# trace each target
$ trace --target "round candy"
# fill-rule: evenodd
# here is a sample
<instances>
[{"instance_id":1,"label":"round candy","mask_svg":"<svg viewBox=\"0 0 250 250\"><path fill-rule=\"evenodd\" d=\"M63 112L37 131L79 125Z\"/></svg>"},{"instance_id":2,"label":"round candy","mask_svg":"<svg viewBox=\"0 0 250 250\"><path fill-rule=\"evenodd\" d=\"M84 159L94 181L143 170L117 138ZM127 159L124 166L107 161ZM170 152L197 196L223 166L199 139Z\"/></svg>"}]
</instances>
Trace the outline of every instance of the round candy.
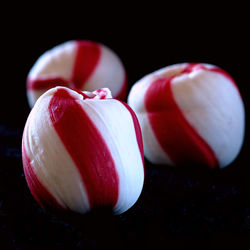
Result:
<instances>
[{"instance_id":1,"label":"round candy","mask_svg":"<svg viewBox=\"0 0 250 250\"><path fill-rule=\"evenodd\" d=\"M56 86L64 86L81 90L93 91L97 89L105 87L110 89L114 98L125 100L127 92L127 81L125 69L119 57L110 49L102 44L96 42L84 40L76 40L63 43L49 50L40 56L30 71L27 78L27 96L30 107L32 107L41 94L45 92L49 89Z\"/></svg>"},{"instance_id":2,"label":"round candy","mask_svg":"<svg viewBox=\"0 0 250 250\"><path fill-rule=\"evenodd\" d=\"M243 142L245 125L245 114L243 102L238 88L230 75L219 67L213 65L200 63L182 63L163 68L144 77L133 86L129 94L128 103L136 113L140 123L142 131L145 157L153 163L175 165L204 165L211 168L228 166L239 154Z\"/></svg>"},{"instance_id":3,"label":"round candy","mask_svg":"<svg viewBox=\"0 0 250 250\"><path fill-rule=\"evenodd\" d=\"M137 201L143 188L144 176L144 165L142 139L140 127L136 116L130 107L123 102L112 98L108 89L100 89L92 93L77 91L64 87L56 87L49 90L38 99L27 120L23 134L22 147L23 166L26 179L33 196L42 207L64 210L69 210L79 213L84 213L96 208L108 207L112 209L115 214L120 214L126 211Z\"/></svg>"}]
</instances>

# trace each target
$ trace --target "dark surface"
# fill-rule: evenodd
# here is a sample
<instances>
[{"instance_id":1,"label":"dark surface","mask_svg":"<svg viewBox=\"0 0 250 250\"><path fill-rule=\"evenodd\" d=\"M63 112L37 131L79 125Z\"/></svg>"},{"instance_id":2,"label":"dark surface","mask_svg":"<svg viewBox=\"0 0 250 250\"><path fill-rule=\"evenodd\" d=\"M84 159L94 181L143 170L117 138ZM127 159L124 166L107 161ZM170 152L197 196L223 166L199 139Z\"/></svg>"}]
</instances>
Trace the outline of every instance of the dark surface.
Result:
<instances>
[{"instance_id":1,"label":"dark surface","mask_svg":"<svg viewBox=\"0 0 250 250\"><path fill-rule=\"evenodd\" d=\"M159 14L159 9L146 12L141 10L136 13L126 12L122 15L113 12L106 15L93 15L95 8L91 9L88 14L76 15L68 23L68 15L60 12L56 17L53 11L40 14L30 11L18 15L14 12L10 12L9 18L16 21L2 29L2 86L0 99L1 103L0 132L0 249L101 249L105 248L124 249L140 248L163 249L226 249L230 247L237 249L249 249L250 231L249 137L247 121L245 141L241 153L233 163L223 170L199 169L185 166L177 168L152 165L146 161L145 168L145 182L143 191L137 203L127 212L119 216L114 216L105 211L98 211L85 215L64 217L47 212L40 208L31 196L24 178L20 151L22 131L30 110L27 103L25 85L26 76L33 64L43 52L58 44L71 39L87 39L102 42L114 50L121 58L127 70L129 86L146 74L170 64L182 62L204 62L218 65L230 73L237 83L242 94L248 119L249 107L249 78L245 61L249 56L248 42L246 36L246 19L242 11L237 17L237 7L231 12L226 11L210 12L206 15L194 15L189 12L184 15L179 9L176 15L169 17L170 10ZM196 23L202 24L199 28ZM141 16L136 17L140 11Z\"/></svg>"}]
</instances>

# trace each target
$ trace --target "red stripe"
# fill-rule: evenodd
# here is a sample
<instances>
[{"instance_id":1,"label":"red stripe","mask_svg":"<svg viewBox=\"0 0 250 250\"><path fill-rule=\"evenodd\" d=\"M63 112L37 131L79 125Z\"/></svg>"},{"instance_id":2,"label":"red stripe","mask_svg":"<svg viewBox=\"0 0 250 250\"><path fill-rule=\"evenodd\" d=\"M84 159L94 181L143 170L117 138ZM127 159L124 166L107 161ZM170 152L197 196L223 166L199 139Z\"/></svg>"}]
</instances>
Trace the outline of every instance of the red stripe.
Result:
<instances>
[{"instance_id":1,"label":"red stripe","mask_svg":"<svg viewBox=\"0 0 250 250\"><path fill-rule=\"evenodd\" d=\"M26 180L30 190L33 196L40 205L41 206L45 208L50 210L58 208L62 210L64 210L64 209L57 201L53 196L40 181L38 176L36 174L33 169L33 166L31 165L31 161L27 155L26 150L24 144L24 140L22 143L22 158L24 171Z\"/></svg>"},{"instance_id":2,"label":"red stripe","mask_svg":"<svg viewBox=\"0 0 250 250\"><path fill-rule=\"evenodd\" d=\"M121 89L120 90L114 98L124 101L126 101L127 97L127 76L124 72L124 78Z\"/></svg>"},{"instance_id":3,"label":"red stripe","mask_svg":"<svg viewBox=\"0 0 250 250\"><path fill-rule=\"evenodd\" d=\"M30 90L47 90L54 87L59 86L69 86L69 81L66 80L60 77L52 77L54 78L38 79L32 79L28 78L27 83L27 89Z\"/></svg>"},{"instance_id":4,"label":"red stripe","mask_svg":"<svg viewBox=\"0 0 250 250\"><path fill-rule=\"evenodd\" d=\"M120 101L130 113L132 118L135 130L136 137L138 146L140 151L141 157L143 164L144 167L144 158L143 143L141 130L138 119L136 115L129 105L124 102Z\"/></svg>"},{"instance_id":5,"label":"red stripe","mask_svg":"<svg viewBox=\"0 0 250 250\"><path fill-rule=\"evenodd\" d=\"M91 75L98 63L101 56L101 49L99 44L94 42L88 41L76 41L77 50L76 55L73 71L72 82L74 83L75 87L75 88L82 89L84 84Z\"/></svg>"},{"instance_id":6,"label":"red stripe","mask_svg":"<svg viewBox=\"0 0 250 250\"><path fill-rule=\"evenodd\" d=\"M114 162L110 152L101 134L90 119L83 109L69 93L64 89L58 89L53 96L49 105L50 118L53 124L55 129L68 152L78 169L81 175L86 188L91 208L92 207L96 207L100 205L110 206L114 207L118 199L119 191L119 181Z\"/></svg>"},{"instance_id":7,"label":"red stripe","mask_svg":"<svg viewBox=\"0 0 250 250\"><path fill-rule=\"evenodd\" d=\"M188 122L183 115L181 110L175 102L171 87L171 81L175 76L171 77L165 77L157 80L151 84L146 93L145 100L145 105L148 112L148 117L153 130L158 141L163 149L174 163L179 165L196 164L207 165L213 168L217 166L218 162L213 152L209 146L199 135L195 130Z\"/></svg>"}]
</instances>

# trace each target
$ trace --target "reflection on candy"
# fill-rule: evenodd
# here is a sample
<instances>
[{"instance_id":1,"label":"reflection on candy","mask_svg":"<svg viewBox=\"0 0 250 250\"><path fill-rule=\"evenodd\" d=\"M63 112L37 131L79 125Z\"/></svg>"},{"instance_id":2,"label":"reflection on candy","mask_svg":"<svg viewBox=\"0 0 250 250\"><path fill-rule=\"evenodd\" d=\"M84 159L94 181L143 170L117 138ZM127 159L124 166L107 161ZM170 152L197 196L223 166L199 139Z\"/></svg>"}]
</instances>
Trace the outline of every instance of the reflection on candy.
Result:
<instances>
[{"instance_id":1,"label":"reflection on candy","mask_svg":"<svg viewBox=\"0 0 250 250\"><path fill-rule=\"evenodd\" d=\"M140 123L142 131L145 157L150 161L157 164L186 165L192 164L197 165L205 165L213 168L217 166L224 167L230 164L237 156L241 148L244 139L245 119L245 113L242 99L236 84L230 75L223 70L213 65L198 63L182 63L163 68L144 77L133 86L129 94L128 103L136 113Z\"/></svg>"},{"instance_id":2,"label":"reflection on candy","mask_svg":"<svg viewBox=\"0 0 250 250\"><path fill-rule=\"evenodd\" d=\"M99 207L111 207L114 213L119 214L129 209L138 199L142 190L144 179L144 165L142 139L139 124L135 114L128 105L121 101L112 98L109 89L99 89L93 92L82 92L63 87L56 87L49 90L38 99L27 120L23 134L22 149L24 172L29 187L33 195L39 204L44 207L55 208L83 213Z\"/></svg>"},{"instance_id":3,"label":"reflection on candy","mask_svg":"<svg viewBox=\"0 0 250 250\"><path fill-rule=\"evenodd\" d=\"M27 94L29 103L31 108L42 93L53 87L60 86L64 86L81 90L93 91L100 88L106 87L110 89L114 98L125 100L127 92L127 81L125 69L119 57L110 49L102 44L91 41L81 40L72 40L59 45L45 52L36 62L30 71L27 78Z\"/></svg>"}]
</instances>

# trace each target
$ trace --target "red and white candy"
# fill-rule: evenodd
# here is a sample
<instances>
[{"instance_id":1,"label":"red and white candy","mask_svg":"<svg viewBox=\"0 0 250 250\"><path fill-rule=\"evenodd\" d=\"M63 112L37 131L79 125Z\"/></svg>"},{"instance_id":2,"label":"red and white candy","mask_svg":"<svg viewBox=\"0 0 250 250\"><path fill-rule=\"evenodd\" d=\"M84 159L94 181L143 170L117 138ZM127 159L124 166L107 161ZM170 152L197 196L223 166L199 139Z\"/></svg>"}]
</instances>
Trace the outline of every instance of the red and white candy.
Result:
<instances>
[{"instance_id":1,"label":"red and white candy","mask_svg":"<svg viewBox=\"0 0 250 250\"><path fill-rule=\"evenodd\" d=\"M72 40L59 45L45 52L36 62L30 71L27 78L27 95L30 106L32 107L41 94L42 94L49 89L56 86L64 86L81 90L93 91L97 89L105 87L110 89L114 98L123 100L126 98L127 90L127 81L125 69L119 57L110 49L102 44L96 42L84 40Z\"/></svg>"},{"instance_id":2,"label":"red and white candy","mask_svg":"<svg viewBox=\"0 0 250 250\"><path fill-rule=\"evenodd\" d=\"M64 87L56 87L49 90L38 99L27 120L23 134L22 147L23 164L26 180L33 195L39 204L45 208L50 207L82 213L101 207L110 207L116 215L122 213L131 207L137 200L142 190L144 179L144 168L143 149L141 131L136 116L130 107L123 102L112 98L108 89L100 89L92 93L77 91Z\"/></svg>"},{"instance_id":3,"label":"red and white candy","mask_svg":"<svg viewBox=\"0 0 250 250\"><path fill-rule=\"evenodd\" d=\"M203 165L213 168L217 166L224 167L230 164L237 156L240 151L244 139L245 119L245 114L243 102L238 88L230 75L223 70L215 66L209 64L193 63L182 63L163 68L144 77L133 86L129 94L128 103L136 113L140 123L142 131L145 157L150 161L157 164L186 165L192 164Z\"/></svg>"}]
</instances>

